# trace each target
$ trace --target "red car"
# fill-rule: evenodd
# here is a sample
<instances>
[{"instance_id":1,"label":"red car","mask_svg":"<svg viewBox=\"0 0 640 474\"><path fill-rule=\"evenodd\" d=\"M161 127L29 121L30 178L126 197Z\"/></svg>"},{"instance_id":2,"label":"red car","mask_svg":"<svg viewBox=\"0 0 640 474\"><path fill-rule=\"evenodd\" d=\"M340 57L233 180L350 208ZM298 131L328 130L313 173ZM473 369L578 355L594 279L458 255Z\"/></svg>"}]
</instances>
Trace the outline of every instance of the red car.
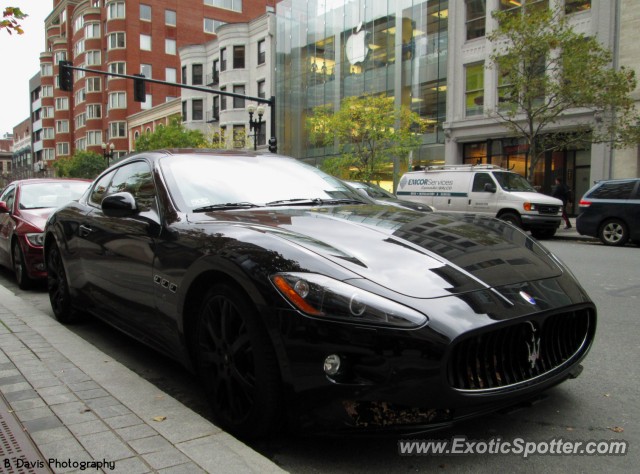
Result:
<instances>
[{"instance_id":1,"label":"red car","mask_svg":"<svg viewBox=\"0 0 640 474\"><path fill-rule=\"evenodd\" d=\"M58 207L70 201L79 199L89 186L90 181L75 179L29 179L31 180L14 181L5 188L0 195L0 264L13 269L21 289L28 289L35 280L47 278L43 254L43 231L47 218Z\"/></svg>"}]
</instances>

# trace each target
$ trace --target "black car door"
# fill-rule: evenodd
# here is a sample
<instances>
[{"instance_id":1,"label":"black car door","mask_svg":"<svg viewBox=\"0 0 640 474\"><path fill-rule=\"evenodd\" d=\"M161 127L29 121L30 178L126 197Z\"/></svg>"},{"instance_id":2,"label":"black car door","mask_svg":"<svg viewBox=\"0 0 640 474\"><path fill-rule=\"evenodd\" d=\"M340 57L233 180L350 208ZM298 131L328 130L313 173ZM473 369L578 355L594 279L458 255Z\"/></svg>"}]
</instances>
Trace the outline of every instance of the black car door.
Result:
<instances>
[{"instance_id":1,"label":"black car door","mask_svg":"<svg viewBox=\"0 0 640 474\"><path fill-rule=\"evenodd\" d=\"M11 253L11 244L10 239L13 225L13 221L10 213L0 213L0 263L9 266L12 264ZM4 202L11 211L13 211L13 203L15 195L15 186L8 186L4 191L0 197L0 202Z\"/></svg>"},{"instance_id":2,"label":"black car door","mask_svg":"<svg viewBox=\"0 0 640 474\"><path fill-rule=\"evenodd\" d=\"M139 212L133 216L120 218L107 216L100 208L96 207L88 214L80 227L83 243L82 259L84 269L94 306L94 311L139 337L154 325L155 317L153 267L155 240L160 230L160 220L157 208L156 193L150 166L146 161L136 161L118 168L104 196L120 192L129 192L135 197Z\"/></svg>"}]
</instances>

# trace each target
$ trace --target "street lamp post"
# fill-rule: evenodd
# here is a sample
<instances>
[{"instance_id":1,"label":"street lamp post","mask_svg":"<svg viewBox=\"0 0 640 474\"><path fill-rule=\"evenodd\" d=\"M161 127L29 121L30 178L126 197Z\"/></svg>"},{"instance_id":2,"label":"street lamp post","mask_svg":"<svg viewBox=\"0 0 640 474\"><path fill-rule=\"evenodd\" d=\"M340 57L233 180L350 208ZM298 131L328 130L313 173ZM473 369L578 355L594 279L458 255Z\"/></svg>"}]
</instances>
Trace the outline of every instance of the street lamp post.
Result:
<instances>
[{"instance_id":1,"label":"street lamp post","mask_svg":"<svg viewBox=\"0 0 640 474\"><path fill-rule=\"evenodd\" d=\"M265 110L263 106L257 107L258 120L253 120L253 115L256 111L256 106L251 103L248 107L249 117L249 122L250 128L253 132L254 142L254 151L258 150L257 149L257 141L263 124L266 124L266 121L262 120Z\"/></svg>"},{"instance_id":2,"label":"street lamp post","mask_svg":"<svg viewBox=\"0 0 640 474\"><path fill-rule=\"evenodd\" d=\"M114 150L115 146L113 143L110 143L109 146L105 143L103 142L101 145L103 151L103 155L105 159L107 164L107 169L109 166L109 162L113 157ZM111 151L107 153L107 146L110 150Z\"/></svg>"}]
</instances>

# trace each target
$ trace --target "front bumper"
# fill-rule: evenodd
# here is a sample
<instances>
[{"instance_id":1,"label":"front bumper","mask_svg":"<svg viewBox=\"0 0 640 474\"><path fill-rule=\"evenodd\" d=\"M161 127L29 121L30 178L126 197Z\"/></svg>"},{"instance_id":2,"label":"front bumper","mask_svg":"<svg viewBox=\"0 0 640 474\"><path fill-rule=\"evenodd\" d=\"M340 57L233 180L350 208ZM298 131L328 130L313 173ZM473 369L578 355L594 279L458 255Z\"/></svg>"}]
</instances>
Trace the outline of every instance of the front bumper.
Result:
<instances>
[{"instance_id":1,"label":"front bumper","mask_svg":"<svg viewBox=\"0 0 640 474\"><path fill-rule=\"evenodd\" d=\"M522 214L521 219L523 226L524 230L535 229L555 229L559 227L562 221L562 216L555 216L533 215Z\"/></svg>"},{"instance_id":2,"label":"front bumper","mask_svg":"<svg viewBox=\"0 0 640 474\"><path fill-rule=\"evenodd\" d=\"M19 238L20 243L23 253L27 274L31 279L44 279L47 275L44 259L44 252L43 247L36 247L32 245L27 241L26 236L22 235Z\"/></svg>"}]
</instances>

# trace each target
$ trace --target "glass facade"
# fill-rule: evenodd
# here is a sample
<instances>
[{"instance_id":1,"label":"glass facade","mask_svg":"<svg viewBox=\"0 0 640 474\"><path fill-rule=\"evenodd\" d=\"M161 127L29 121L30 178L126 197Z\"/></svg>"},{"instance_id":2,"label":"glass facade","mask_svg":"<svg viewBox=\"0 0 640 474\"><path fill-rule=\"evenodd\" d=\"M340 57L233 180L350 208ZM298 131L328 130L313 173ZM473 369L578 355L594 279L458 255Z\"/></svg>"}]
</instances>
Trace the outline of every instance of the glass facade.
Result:
<instances>
[{"instance_id":1,"label":"glass facade","mask_svg":"<svg viewBox=\"0 0 640 474\"><path fill-rule=\"evenodd\" d=\"M422 146L413 152L412 165L444 163L444 135L442 127L445 117L448 44L448 0L285 0L277 4L277 66L276 73L277 131L279 152L316 166L337 152L337 147L309 141L305 125L306 118L312 115L314 107L324 106L338 110L342 98L370 94L394 97L396 107L408 106L425 122L426 132L422 136ZM407 163L397 165L396 172L401 173L407 169ZM389 164L389 180L393 172Z\"/></svg>"}]
</instances>

